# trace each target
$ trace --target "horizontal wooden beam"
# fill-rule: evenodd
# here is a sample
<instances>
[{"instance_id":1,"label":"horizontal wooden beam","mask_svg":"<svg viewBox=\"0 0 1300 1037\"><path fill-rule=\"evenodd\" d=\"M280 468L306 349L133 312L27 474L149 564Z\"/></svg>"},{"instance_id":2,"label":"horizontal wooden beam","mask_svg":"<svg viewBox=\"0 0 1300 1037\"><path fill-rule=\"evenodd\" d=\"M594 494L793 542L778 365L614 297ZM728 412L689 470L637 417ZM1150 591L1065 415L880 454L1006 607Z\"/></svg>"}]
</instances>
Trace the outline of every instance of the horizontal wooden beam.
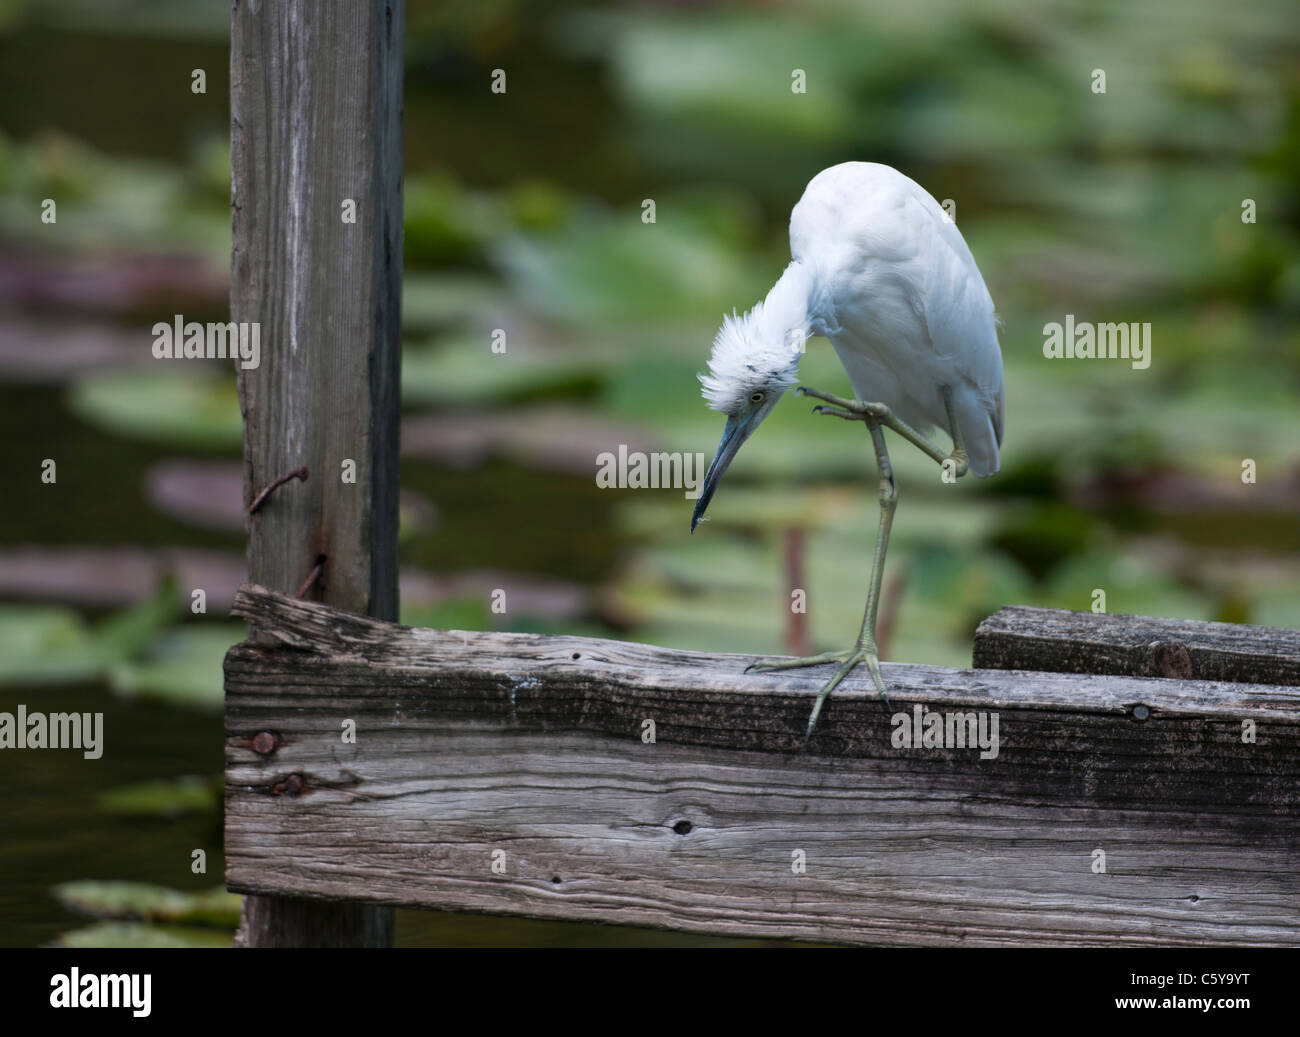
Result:
<instances>
[{"instance_id":1,"label":"horizontal wooden beam","mask_svg":"<svg viewBox=\"0 0 1300 1037\"><path fill-rule=\"evenodd\" d=\"M1288 685L1300 685L1300 631L1249 625L1012 606L1003 608L978 625L973 653L976 668L1013 669Z\"/></svg>"},{"instance_id":2,"label":"horizontal wooden beam","mask_svg":"<svg viewBox=\"0 0 1300 1037\"><path fill-rule=\"evenodd\" d=\"M233 609L275 643L237 645L227 656L227 883L237 891L664 927L707 933L879 944L1300 944L1300 690L1285 687L884 665L890 706L859 676L834 693L810 742L801 735L823 670L744 674L748 657L694 653L588 638L411 629L245 586ZM920 711L997 720L997 749L905 747L895 741L902 722Z\"/></svg>"}]
</instances>

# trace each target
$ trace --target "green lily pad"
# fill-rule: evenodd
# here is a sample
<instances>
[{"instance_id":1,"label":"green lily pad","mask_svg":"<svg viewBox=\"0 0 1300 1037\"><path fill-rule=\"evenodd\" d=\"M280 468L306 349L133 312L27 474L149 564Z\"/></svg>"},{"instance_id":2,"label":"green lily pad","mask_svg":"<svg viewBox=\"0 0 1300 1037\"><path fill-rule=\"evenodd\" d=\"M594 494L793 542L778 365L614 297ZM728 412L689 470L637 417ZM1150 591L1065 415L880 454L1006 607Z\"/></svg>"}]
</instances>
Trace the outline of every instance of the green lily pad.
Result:
<instances>
[{"instance_id":1,"label":"green lily pad","mask_svg":"<svg viewBox=\"0 0 1300 1037\"><path fill-rule=\"evenodd\" d=\"M766 288L753 260L715 231L717 220L694 199L665 196L656 199L656 223L642 223L640 208L630 207L621 212L589 212L562 230L544 235L515 234L501 239L493 256L510 276L516 294L541 314L570 323L587 324L603 331L627 324L652 325L666 320L721 316L742 300L755 301Z\"/></svg>"},{"instance_id":2,"label":"green lily pad","mask_svg":"<svg viewBox=\"0 0 1300 1037\"><path fill-rule=\"evenodd\" d=\"M167 629L178 617L174 581L168 580L150 597L90 627L74 610L53 606L0 606L0 684L64 683L105 680L119 693L219 709L223 698L223 661L226 650L245 637L245 628L236 624L203 624Z\"/></svg>"},{"instance_id":3,"label":"green lily pad","mask_svg":"<svg viewBox=\"0 0 1300 1037\"><path fill-rule=\"evenodd\" d=\"M400 615L400 622L405 625L441 630L488 630L493 629L489 607L482 595L443 601L432 605L412 606L402 605Z\"/></svg>"},{"instance_id":4,"label":"green lily pad","mask_svg":"<svg viewBox=\"0 0 1300 1037\"><path fill-rule=\"evenodd\" d=\"M70 948L231 948L233 941L233 933L209 929L188 928L176 926L160 926L137 923L102 922L62 934L53 941L52 946Z\"/></svg>"},{"instance_id":5,"label":"green lily pad","mask_svg":"<svg viewBox=\"0 0 1300 1037\"><path fill-rule=\"evenodd\" d=\"M67 393L68 406L82 421L111 433L183 446L216 449L238 447L243 441L242 421L233 377L220 377L202 369L204 361L157 361L159 366L135 370L95 372L73 382ZM147 355L152 343L145 328L141 330L141 352Z\"/></svg>"},{"instance_id":6,"label":"green lily pad","mask_svg":"<svg viewBox=\"0 0 1300 1037\"><path fill-rule=\"evenodd\" d=\"M563 395L589 395L600 386L604 361L593 351L555 350L508 345L505 353L492 353L490 336L473 339L461 336L422 346L409 346L403 351L402 394L406 403L463 405L507 401L517 402Z\"/></svg>"},{"instance_id":7,"label":"green lily pad","mask_svg":"<svg viewBox=\"0 0 1300 1037\"><path fill-rule=\"evenodd\" d=\"M112 788L98 793L96 800L100 809L110 814L128 816L160 816L169 818L197 812L214 812L220 809L223 779L184 776L174 779L144 782Z\"/></svg>"},{"instance_id":8,"label":"green lily pad","mask_svg":"<svg viewBox=\"0 0 1300 1037\"><path fill-rule=\"evenodd\" d=\"M414 267L439 265L476 260L485 242L503 225L503 207L494 196L466 190L448 176L421 175L408 178L404 190L404 250L406 262Z\"/></svg>"},{"instance_id":9,"label":"green lily pad","mask_svg":"<svg viewBox=\"0 0 1300 1037\"><path fill-rule=\"evenodd\" d=\"M511 305L505 292L499 285L483 276L454 273L431 274L414 272L403 277L402 314L403 330L406 334L437 329L450 324L481 320L484 314L495 312L505 315L511 312Z\"/></svg>"},{"instance_id":10,"label":"green lily pad","mask_svg":"<svg viewBox=\"0 0 1300 1037\"><path fill-rule=\"evenodd\" d=\"M219 710L223 704L223 661L228 648L246 638L246 628L235 624L213 624L200 626L188 626L166 632L151 644L145 658L140 661L115 664L109 668L109 682L114 691L121 694Z\"/></svg>"},{"instance_id":11,"label":"green lily pad","mask_svg":"<svg viewBox=\"0 0 1300 1037\"><path fill-rule=\"evenodd\" d=\"M54 895L67 908L99 918L133 920L214 927L234 928L238 925L241 897L220 887L199 893L191 893L151 884L125 881L82 880L58 884L53 889Z\"/></svg>"},{"instance_id":12,"label":"green lily pad","mask_svg":"<svg viewBox=\"0 0 1300 1037\"><path fill-rule=\"evenodd\" d=\"M1114 545L1101 545L1095 549L1074 557L1055 570L1047 586L1032 603L1087 612L1092 608L1094 590L1101 589L1106 593L1105 608L1111 613L1176 617L1200 620L1216 619L1211 602L1206 595L1179 585L1172 575L1143 556L1115 550Z\"/></svg>"},{"instance_id":13,"label":"green lily pad","mask_svg":"<svg viewBox=\"0 0 1300 1037\"><path fill-rule=\"evenodd\" d=\"M95 642L101 657L107 662L123 662L139 657L153 640L170 624L178 620L181 614L177 604L178 590L176 578L168 574L153 594L101 621L94 630Z\"/></svg>"},{"instance_id":14,"label":"green lily pad","mask_svg":"<svg viewBox=\"0 0 1300 1037\"><path fill-rule=\"evenodd\" d=\"M86 623L74 610L57 606L0 605L0 684L11 685L69 683L93 680L102 672L102 656Z\"/></svg>"}]
</instances>

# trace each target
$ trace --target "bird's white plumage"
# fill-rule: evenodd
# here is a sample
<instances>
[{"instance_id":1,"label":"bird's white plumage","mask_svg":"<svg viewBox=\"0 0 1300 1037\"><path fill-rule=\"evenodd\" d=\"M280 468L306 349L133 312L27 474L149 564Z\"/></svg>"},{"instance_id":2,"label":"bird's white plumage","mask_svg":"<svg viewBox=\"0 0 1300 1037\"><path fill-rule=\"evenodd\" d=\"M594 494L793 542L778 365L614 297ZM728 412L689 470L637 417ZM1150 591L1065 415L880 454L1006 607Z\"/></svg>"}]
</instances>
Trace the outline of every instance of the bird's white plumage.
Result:
<instances>
[{"instance_id":1,"label":"bird's white plumage","mask_svg":"<svg viewBox=\"0 0 1300 1037\"><path fill-rule=\"evenodd\" d=\"M886 404L893 416L856 408L857 416L878 421L945 463L944 449L918 435L937 425L952 434L955 448L964 441L970 472L984 477L998 471L1003 422L1003 373L992 300L964 239L938 203L916 183L886 165L848 162L823 171L810 182L790 217L791 262L763 301L742 317L726 318L714 342L708 374L700 376L709 405L728 414L723 434L705 477L690 522L695 531L733 457L795 381L804 341L811 335L825 335L833 345L859 401ZM863 624L853 648L845 652L753 664L761 669L789 669L832 662L838 664L814 701L806 732L810 737L825 699L858 664L865 663L878 690L885 691L876 644L878 593L897 496L884 437L873 425L872 443L881 477L881 518ZM815 393L843 417L848 405L831 394Z\"/></svg>"},{"instance_id":2,"label":"bird's white plumage","mask_svg":"<svg viewBox=\"0 0 1300 1037\"><path fill-rule=\"evenodd\" d=\"M940 387L948 385L975 475L986 476L998 471L1004 402L1003 372L993 303L973 257L957 227L931 195L905 175L883 164L854 162L831 167L814 177L792 212L790 234L793 260L809 268L814 286L809 308L814 321L834 346L858 399L885 403L906 422L922 428L949 426Z\"/></svg>"},{"instance_id":3,"label":"bird's white plumage","mask_svg":"<svg viewBox=\"0 0 1300 1037\"><path fill-rule=\"evenodd\" d=\"M792 262L764 301L743 317L726 319L715 341L709 374L701 377L711 406L732 413L753 386L767 378L780 392L793 383L803 337L817 333L828 337L848 374L856 399L886 404L903 420L923 431L934 425L951 432L941 389L948 386L974 474L987 477L998 470L1004 406L1003 374L993 302L961 233L932 196L911 179L883 164L852 162L828 168L812 179L792 213L790 228Z\"/></svg>"}]
</instances>

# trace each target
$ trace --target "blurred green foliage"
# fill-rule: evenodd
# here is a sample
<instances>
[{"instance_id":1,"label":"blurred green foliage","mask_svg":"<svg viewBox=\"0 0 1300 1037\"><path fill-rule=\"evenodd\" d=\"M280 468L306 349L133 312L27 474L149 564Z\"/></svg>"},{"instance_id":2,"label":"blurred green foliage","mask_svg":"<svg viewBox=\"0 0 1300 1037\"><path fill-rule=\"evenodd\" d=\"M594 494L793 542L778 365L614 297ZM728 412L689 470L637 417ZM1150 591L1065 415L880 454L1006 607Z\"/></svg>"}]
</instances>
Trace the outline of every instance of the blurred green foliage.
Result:
<instances>
[{"instance_id":1,"label":"blurred green foliage","mask_svg":"<svg viewBox=\"0 0 1300 1037\"><path fill-rule=\"evenodd\" d=\"M853 158L887 160L951 200L1003 314L1008 424L1003 474L987 485L943 489L925 459L896 451L903 494L891 566L909 574L894 641L902 658L960 660L967 650L970 612L1013 600L1087 607L1092 589L1113 578L1112 609L1276 617L1281 591L1261 585L1258 602L1219 566L1190 578L1193 552L1289 552L1284 493L1238 499L1235 526L1203 522L1219 541L1197 540L1196 508L1222 511L1224 502L1138 492L1176 470L1204 489L1233 483L1246 456L1275 484L1295 467L1300 379L1300 80L1293 61L1300 33L1283 0L1230 12L1210 2L1077 5L1063 2L925 0L905 7L827 0L795 6L521 5L505 1L468 11L411 2L408 39L411 152L425 156L419 115L438 105L441 148L406 173L405 408L509 408L559 397L639 427L666 449L710 452L718 430L694 386L720 313L753 305L786 262L786 214L808 178L826 164ZM854 626L870 542L869 455L855 430L812 418L790 399L744 450L698 537L684 536L690 502L666 491L633 495L619 511L625 556L607 590L633 634L682 644L778 649L784 610L779 545L785 527L806 526L814 637L832 643ZM223 256L228 247L226 148L217 138L193 140L179 163L107 155L65 127L0 142L0 227L16 241L81 250L148 242ZM232 450L241 435L232 382L161 369L81 374L66 388L69 411L103 432L202 449ZM1043 360L1041 326L1072 312L1079 320L1151 322L1153 366ZM69 645L53 672L96 672L71 616L49 613L10 620L13 638ZM119 687L157 691L193 660L217 653L189 634L113 678ZM806 382L839 391L846 382L829 350L815 343L801 371ZM1130 589L1114 563L1139 557L1154 540L1166 545ZM168 32L172 7L132 6L137 31ZM562 124L587 125L586 168L560 147ZM43 233L33 207L53 194L62 205L58 236ZM510 68L510 92L495 98L485 87L493 67ZM21 6L6 21L12 34L46 16ZM1119 479L1131 497L1102 503L1093 491ZM67 11L81 32L94 21L89 5ZM508 334L507 353L489 351L496 329ZM1256 222L1241 221L1244 200L1254 202Z\"/></svg>"}]
</instances>

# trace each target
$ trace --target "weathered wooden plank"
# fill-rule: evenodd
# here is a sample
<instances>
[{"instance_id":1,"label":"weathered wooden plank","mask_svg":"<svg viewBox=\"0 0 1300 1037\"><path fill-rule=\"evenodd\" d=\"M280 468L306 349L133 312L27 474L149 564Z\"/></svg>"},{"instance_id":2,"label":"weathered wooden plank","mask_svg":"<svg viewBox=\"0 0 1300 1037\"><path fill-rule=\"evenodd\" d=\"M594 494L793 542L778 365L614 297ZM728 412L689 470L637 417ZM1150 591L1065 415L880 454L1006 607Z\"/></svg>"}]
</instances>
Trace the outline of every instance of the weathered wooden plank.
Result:
<instances>
[{"instance_id":1,"label":"weathered wooden plank","mask_svg":"<svg viewBox=\"0 0 1300 1037\"><path fill-rule=\"evenodd\" d=\"M1015 669L1289 685L1300 685L1300 631L1248 625L1011 606L1003 608L978 625L972 654L976 668Z\"/></svg>"},{"instance_id":2,"label":"weathered wooden plank","mask_svg":"<svg viewBox=\"0 0 1300 1037\"><path fill-rule=\"evenodd\" d=\"M746 657L692 653L586 638L410 629L245 587L234 608L277 644L237 645L227 656L227 882L236 890L659 926L711 933L887 944L1300 944L1300 689L1235 684L884 665L891 707L859 676L835 691L810 743L801 735L821 671L743 674ZM917 709L998 717L998 751L896 746L894 717ZM1242 722L1255 726L1255 742L1242 741ZM1098 850L1105 852L1106 873L1092 871ZM642 740L647 719L655 723L653 744Z\"/></svg>"},{"instance_id":3,"label":"weathered wooden plank","mask_svg":"<svg viewBox=\"0 0 1300 1037\"><path fill-rule=\"evenodd\" d=\"M245 499L250 505L264 488L303 467L307 478L282 484L251 514L248 558L251 578L266 586L293 592L320 566L309 596L344 608L388 618L397 616L398 443L402 234L402 142L403 0L353 4L322 3L317 0L237 0L232 6L231 89L232 219L231 307L234 320L260 323L261 364L238 373L245 428ZM248 902L237 943L257 945L388 944L392 912L368 907Z\"/></svg>"}]
</instances>

